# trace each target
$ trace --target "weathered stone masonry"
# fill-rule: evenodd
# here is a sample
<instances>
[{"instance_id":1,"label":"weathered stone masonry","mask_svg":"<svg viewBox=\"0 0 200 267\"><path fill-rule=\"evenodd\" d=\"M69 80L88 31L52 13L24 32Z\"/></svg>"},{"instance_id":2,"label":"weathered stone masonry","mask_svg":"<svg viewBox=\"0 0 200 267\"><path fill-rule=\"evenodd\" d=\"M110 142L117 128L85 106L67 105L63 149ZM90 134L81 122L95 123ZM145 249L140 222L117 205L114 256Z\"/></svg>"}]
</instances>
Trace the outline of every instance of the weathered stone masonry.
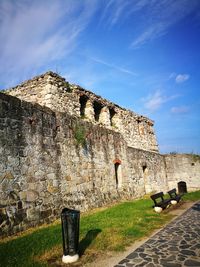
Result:
<instances>
[{"instance_id":1,"label":"weathered stone masonry","mask_svg":"<svg viewBox=\"0 0 200 267\"><path fill-rule=\"evenodd\" d=\"M187 186L190 191L194 191L200 189L200 155L182 154L174 154L169 155L164 155L166 165L166 169L168 184L170 188L176 187L177 183L181 180L187 182Z\"/></svg>"},{"instance_id":2,"label":"weathered stone masonry","mask_svg":"<svg viewBox=\"0 0 200 267\"><path fill-rule=\"evenodd\" d=\"M77 93L73 92L72 86L67 83L60 77L55 74L46 73L8 92L18 96L18 98L5 94L0 93L0 235L5 236L45 222L50 222L58 218L63 207L69 207L79 209L83 211L124 199L136 198L153 191L165 191L170 187L176 185L181 170L184 163L179 165L176 156L163 156L158 153L156 141L153 130L149 133L152 122L148 119L125 110L89 92L79 88ZM195 159L195 163L191 160L190 165L196 178L192 183L193 176L187 174L186 169L188 165L183 169L184 174L180 178L188 182L189 189L200 188L198 172L200 166L199 159ZM49 85L49 97L46 97L45 93ZM139 143L139 128L141 132L141 143ZM57 81L55 88L53 82L52 77ZM132 132L128 135L130 129L133 122ZM61 90L58 81L62 82ZM64 84L66 89L62 89ZM171 163L174 167L170 168ZM47 80L51 81L50 85ZM129 124L126 120L130 120Z\"/></svg>"},{"instance_id":3,"label":"weathered stone masonry","mask_svg":"<svg viewBox=\"0 0 200 267\"><path fill-rule=\"evenodd\" d=\"M158 152L158 147L153 128L153 121L145 117L128 110L126 110L113 103L106 100L84 89L77 85L72 85L65 81L65 79L56 74L51 72L45 74L37 77L9 90L8 93L28 102L37 103L43 106L46 106L56 112L63 112L83 119L83 120L91 122L105 128L110 129L116 132L120 132L129 146L149 151Z\"/></svg>"}]
</instances>

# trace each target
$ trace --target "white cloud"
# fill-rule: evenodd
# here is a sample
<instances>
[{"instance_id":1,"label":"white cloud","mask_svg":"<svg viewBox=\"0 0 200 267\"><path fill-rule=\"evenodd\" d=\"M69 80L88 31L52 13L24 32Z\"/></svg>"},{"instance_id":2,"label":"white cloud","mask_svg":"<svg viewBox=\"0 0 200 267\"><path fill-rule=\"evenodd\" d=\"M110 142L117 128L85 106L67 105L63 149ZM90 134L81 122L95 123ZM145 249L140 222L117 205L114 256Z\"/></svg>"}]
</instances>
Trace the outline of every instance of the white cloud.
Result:
<instances>
[{"instance_id":1,"label":"white cloud","mask_svg":"<svg viewBox=\"0 0 200 267\"><path fill-rule=\"evenodd\" d=\"M160 23L156 23L148 28L132 42L131 47L133 48L137 48L139 47L148 41L150 41L154 39L159 37L165 33L164 31L165 29L165 25L163 25Z\"/></svg>"},{"instance_id":2,"label":"white cloud","mask_svg":"<svg viewBox=\"0 0 200 267\"><path fill-rule=\"evenodd\" d=\"M131 14L132 7L137 5L137 3L134 3L130 0L112 0L108 1L103 11L102 15L100 19L100 23L103 22L107 21L107 24L111 27L120 22L121 22L126 18L130 16Z\"/></svg>"},{"instance_id":3,"label":"white cloud","mask_svg":"<svg viewBox=\"0 0 200 267\"><path fill-rule=\"evenodd\" d=\"M120 72L135 76L138 76L138 74L128 69L121 67L120 67L117 65L111 64L100 59L92 57L90 57L91 61L92 59L93 61L106 66L110 68L112 68Z\"/></svg>"},{"instance_id":4,"label":"white cloud","mask_svg":"<svg viewBox=\"0 0 200 267\"><path fill-rule=\"evenodd\" d=\"M190 75L188 74L178 74L175 79L176 83L182 83L186 81L190 78Z\"/></svg>"},{"instance_id":5,"label":"white cloud","mask_svg":"<svg viewBox=\"0 0 200 267\"><path fill-rule=\"evenodd\" d=\"M170 74L168 79L171 80L169 79L173 79L178 75L174 72L170 73Z\"/></svg>"},{"instance_id":6,"label":"white cloud","mask_svg":"<svg viewBox=\"0 0 200 267\"><path fill-rule=\"evenodd\" d=\"M154 111L158 109L165 101L165 100L160 91L156 91L153 95L149 95L145 100L145 107L149 110Z\"/></svg>"},{"instance_id":7,"label":"white cloud","mask_svg":"<svg viewBox=\"0 0 200 267\"><path fill-rule=\"evenodd\" d=\"M168 96L164 95L164 94L161 90L157 90L152 94L151 94L145 98L142 99L142 100L144 103L145 108L152 112L158 110L163 104L172 100L180 96L178 95L174 95Z\"/></svg>"},{"instance_id":8,"label":"white cloud","mask_svg":"<svg viewBox=\"0 0 200 267\"><path fill-rule=\"evenodd\" d=\"M141 11L146 19L143 21L143 25L142 30L140 30L141 33L136 36L131 44L131 48L138 48L146 43L166 34L169 30L169 28L187 16L194 11L198 9L199 4L198 0L163 0L159 1L145 1L143 6L141 6Z\"/></svg>"},{"instance_id":9,"label":"white cloud","mask_svg":"<svg viewBox=\"0 0 200 267\"><path fill-rule=\"evenodd\" d=\"M4 80L8 80L8 76L22 76L31 71L32 72L43 66L48 67L49 64L60 59L64 56L68 55L77 45L80 34L87 26L97 7L97 1L91 1L87 0L83 2L70 0L66 1L36 1L22 1L0 0L0 52L1 50L0 59L1 64L0 69L0 75L7 76Z\"/></svg>"},{"instance_id":10,"label":"white cloud","mask_svg":"<svg viewBox=\"0 0 200 267\"><path fill-rule=\"evenodd\" d=\"M175 80L176 83L182 83L186 81L190 78L190 75L188 74L178 74L174 72L172 72L169 76L169 81L171 79Z\"/></svg>"},{"instance_id":11,"label":"white cloud","mask_svg":"<svg viewBox=\"0 0 200 267\"><path fill-rule=\"evenodd\" d=\"M188 113L189 111L189 107L187 106L180 106L178 107L172 107L171 109L171 113L178 114Z\"/></svg>"},{"instance_id":12,"label":"white cloud","mask_svg":"<svg viewBox=\"0 0 200 267\"><path fill-rule=\"evenodd\" d=\"M104 7L102 15L100 19L100 23L106 23L111 28L118 24L122 24L127 21L130 17L134 17L140 18L139 21L135 21L135 22L132 26L133 30L133 34L136 35L131 43L130 47L135 49L143 45L147 42L151 41L167 33L170 27L178 22L183 19L194 11L198 12L199 0L161 0L157 1L153 0L152 1L146 0L108 0L106 6Z\"/></svg>"}]
</instances>

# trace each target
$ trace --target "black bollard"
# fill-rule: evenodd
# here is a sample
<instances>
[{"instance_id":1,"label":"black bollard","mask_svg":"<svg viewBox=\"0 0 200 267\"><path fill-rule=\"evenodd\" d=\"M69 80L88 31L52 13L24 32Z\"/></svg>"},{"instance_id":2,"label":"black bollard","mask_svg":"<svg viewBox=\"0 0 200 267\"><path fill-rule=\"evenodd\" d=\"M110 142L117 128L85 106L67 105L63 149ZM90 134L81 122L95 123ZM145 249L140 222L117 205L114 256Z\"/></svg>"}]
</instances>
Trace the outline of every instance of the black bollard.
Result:
<instances>
[{"instance_id":1,"label":"black bollard","mask_svg":"<svg viewBox=\"0 0 200 267\"><path fill-rule=\"evenodd\" d=\"M80 214L80 211L66 208L64 208L61 213L62 230L63 244L63 255L62 260L64 263L68 263L77 261L79 257L78 253L79 235Z\"/></svg>"}]
</instances>

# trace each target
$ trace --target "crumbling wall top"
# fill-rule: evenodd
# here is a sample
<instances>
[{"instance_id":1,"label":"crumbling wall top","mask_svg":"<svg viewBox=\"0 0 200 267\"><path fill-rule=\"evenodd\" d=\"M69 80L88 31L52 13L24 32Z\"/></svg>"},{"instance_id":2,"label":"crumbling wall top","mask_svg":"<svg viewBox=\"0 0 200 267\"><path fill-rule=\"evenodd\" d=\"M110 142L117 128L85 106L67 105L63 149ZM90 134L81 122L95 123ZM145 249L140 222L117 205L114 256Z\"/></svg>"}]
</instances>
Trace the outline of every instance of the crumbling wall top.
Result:
<instances>
[{"instance_id":1,"label":"crumbling wall top","mask_svg":"<svg viewBox=\"0 0 200 267\"><path fill-rule=\"evenodd\" d=\"M45 85L50 84L54 85L61 89L62 87L63 92L69 92L82 96L84 95L90 99L100 102L103 106L106 106L110 108L115 108L132 113L133 116L139 121L143 121L147 122L152 125L154 125L154 121L142 115L140 115L131 110L122 107L117 104L102 97L93 93L93 92L84 88L79 85L75 84L71 84L63 77L62 77L58 74L52 71L47 71L46 73L39 75L36 76L31 79L27 80L16 86L6 89L5 92L9 94L13 95L12 92L20 90L23 95L23 91L26 91L36 86L40 87L41 85Z\"/></svg>"},{"instance_id":2,"label":"crumbling wall top","mask_svg":"<svg viewBox=\"0 0 200 267\"><path fill-rule=\"evenodd\" d=\"M17 86L7 90L6 93L26 101L39 104L43 106L47 106L55 112L62 112L82 118L82 119L109 129L122 133L128 145L132 147L141 148L145 150L158 151L158 147L153 128L154 122L148 118L142 115L140 115L130 110L123 108L118 105L75 84L71 84L58 74L51 71L49 71L44 74L37 76L30 80L28 80Z\"/></svg>"}]
</instances>

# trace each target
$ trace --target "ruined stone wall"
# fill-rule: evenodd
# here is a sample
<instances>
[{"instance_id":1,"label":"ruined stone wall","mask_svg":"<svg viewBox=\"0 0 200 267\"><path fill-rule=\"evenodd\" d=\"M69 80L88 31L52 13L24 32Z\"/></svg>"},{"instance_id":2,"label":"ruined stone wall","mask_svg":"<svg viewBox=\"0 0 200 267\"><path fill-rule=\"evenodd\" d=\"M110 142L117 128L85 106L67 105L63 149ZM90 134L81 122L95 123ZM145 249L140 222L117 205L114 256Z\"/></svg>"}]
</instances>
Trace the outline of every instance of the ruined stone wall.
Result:
<instances>
[{"instance_id":1,"label":"ruined stone wall","mask_svg":"<svg viewBox=\"0 0 200 267\"><path fill-rule=\"evenodd\" d=\"M127 142L128 146L140 149L149 151L158 152L158 147L156 137L153 128L153 122L150 120L142 116L138 116L137 114L131 113L129 112L131 111L123 111L121 114L121 120L122 122L119 127L121 129L118 131L123 132L124 137Z\"/></svg>"},{"instance_id":2,"label":"ruined stone wall","mask_svg":"<svg viewBox=\"0 0 200 267\"><path fill-rule=\"evenodd\" d=\"M157 153L134 148L128 146L121 133L84 120L79 117L53 111L46 107L26 102L14 97L0 93L0 235L8 235L45 222L50 222L58 218L63 207L75 208L83 211L125 199L131 199L139 197L151 192L166 191L176 186L178 181L182 180L186 181L189 190L200 189L199 178L200 161L198 156L178 155L167 155L163 156Z\"/></svg>"},{"instance_id":3,"label":"ruined stone wall","mask_svg":"<svg viewBox=\"0 0 200 267\"><path fill-rule=\"evenodd\" d=\"M25 229L29 226L33 226L37 222L43 222L47 218L53 218L58 212L54 203L59 200L57 193L53 197L49 191L49 179L53 176L59 179L59 166L57 162L57 158L59 153L59 148L55 140L56 137L55 132L56 119L55 115L52 111L30 103L22 102L15 98L0 94L0 219L0 234L16 232ZM51 213L47 215L49 206L51 206ZM58 188L58 184L53 185Z\"/></svg>"},{"instance_id":4,"label":"ruined stone wall","mask_svg":"<svg viewBox=\"0 0 200 267\"><path fill-rule=\"evenodd\" d=\"M159 154L132 148L128 147L128 161L129 175L131 179L131 176L134 180L134 187L135 189L138 193L140 195L148 194L152 192L156 192L165 191L165 192L169 189L166 175L165 166L165 162L163 156Z\"/></svg>"},{"instance_id":5,"label":"ruined stone wall","mask_svg":"<svg viewBox=\"0 0 200 267\"><path fill-rule=\"evenodd\" d=\"M30 80L26 81L19 85L6 91L6 93L10 95L15 96L25 101L33 103L37 103L43 106L48 107L54 111L66 112L68 114L75 115L79 116L80 112L79 98L77 94L72 94L72 89L69 84L65 79L56 74L51 72L47 72L47 73L36 77Z\"/></svg>"},{"instance_id":6,"label":"ruined stone wall","mask_svg":"<svg viewBox=\"0 0 200 267\"><path fill-rule=\"evenodd\" d=\"M171 155L164 155L165 160L166 164L166 170L169 188L171 189L173 188L177 188L177 183L181 181L182 181L186 182L188 191L192 191L199 190L200 188L200 156L198 155L178 154L173 154L175 155L169 154Z\"/></svg>"},{"instance_id":7,"label":"ruined stone wall","mask_svg":"<svg viewBox=\"0 0 200 267\"><path fill-rule=\"evenodd\" d=\"M69 84L65 79L56 74L51 72L45 74L37 77L7 91L8 94L15 96L23 100L34 103L38 103L48 107L54 111L65 112L68 114L80 117L85 121L89 121L96 125L121 133L129 146L149 151L158 152L158 147L153 127L153 121L145 117L139 115L131 111L122 108L117 105L102 98L76 85Z\"/></svg>"},{"instance_id":8,"label":"ruined stone wall","mask_svg":"<svg viewBox=\"0 0 200 267\"><path fill-rule=\"evenodd\" d=\"M56 113L47 108L20 100L14 97L0 93L0 219L0 235L12 234L30 227L36 225L46 222L50 222L58 218L63 207L67 207L79 209L83 211L122 199L134 198L142 195L142 192L138 192L134 182L139 179L136 174L132 177L129 173L127 154L127 146L121 134L98 126L63 113Z\"/></svg>"}]
</instances>

